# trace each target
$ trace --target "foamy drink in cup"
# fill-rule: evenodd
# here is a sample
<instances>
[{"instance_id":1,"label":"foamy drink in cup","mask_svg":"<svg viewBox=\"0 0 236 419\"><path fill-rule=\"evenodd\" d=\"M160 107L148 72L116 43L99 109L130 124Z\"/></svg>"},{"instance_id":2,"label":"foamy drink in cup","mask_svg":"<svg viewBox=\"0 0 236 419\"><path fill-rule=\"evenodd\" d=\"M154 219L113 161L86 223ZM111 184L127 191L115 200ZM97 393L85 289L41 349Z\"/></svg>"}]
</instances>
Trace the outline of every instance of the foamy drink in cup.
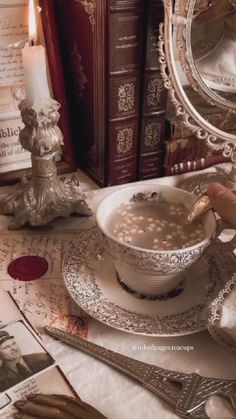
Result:
<instances>
[{"instance_id":1,"label":"foamy drink in cup","mask_svg":"<svg viewBox=\"0 0 236 419\"><path fill-rule=\"evenodd\" d=\"M148 249L159 250L169 250L182 249L196 244L200 242L204 239L206 233L203 225L200 220L190 223L187 219L189 210L182 203L168 202L154 194L154 196L147 199L143 199L136 197L129 202L123 203L119 206L109 218L107 226L112 235L122 242L135 246Z\"/></svg>"},{"instance_id":2,"label":"foamy drink in cup","mask_svg":"<svg viewBox=\"0 0 236 419\"><path fill-rule=\"evenodd\" d=\"M115 191L106 196L99 205L96 212L96 221L98 226L107 239L107 247L119 278L133 291L150 296L163 294L173 289L187 277L192 278L189 270L201 257L204 251L210 245L216 230L216 221L212 211L205 213L201 219L191 224L187 219L189 211L196 199L193 194L170 186L150 184L146 183L128 186Z\"/></svg>"}]
</instances>

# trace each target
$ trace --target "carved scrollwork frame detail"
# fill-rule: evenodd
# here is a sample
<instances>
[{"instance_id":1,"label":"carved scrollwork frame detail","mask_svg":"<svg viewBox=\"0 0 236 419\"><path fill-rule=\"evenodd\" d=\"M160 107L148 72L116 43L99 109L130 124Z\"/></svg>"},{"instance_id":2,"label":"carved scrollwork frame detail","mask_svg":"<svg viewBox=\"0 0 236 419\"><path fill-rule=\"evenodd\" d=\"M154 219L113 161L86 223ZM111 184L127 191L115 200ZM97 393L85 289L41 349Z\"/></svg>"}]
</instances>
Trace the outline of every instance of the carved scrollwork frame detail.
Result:
<instances>
[{"instance_id":1,"label":"carved scrollwork frame detail","mask_svg":"<svg viewBox=\"0 0 236 419\"><path fill-rule=\"evenodd\" d=\"M190 17L193 12L193 7L196 0L188 0L182 1L177 4L178 15L173 13L173 0L163 0L165 15L164 24L160 25L159 30L159 55L160 69L165 88L169 90L170 99L176 109L176 114L198 139L205 140L212 149L217 150L221 150L225 156L230 156L232 151L236 149L236 136L219 129L207 122L197 111L191 103L184 90L179 79L174 57L173 32L173 25L178 25L178 30L177 45L182 67L184 70L192 88L204 97L206 101L212 105L219 105L216 99L217 95L209 95L204 91L200 90L199 83L200 76L195 77L196 68L193 62L190 43L191 29L191 21ZM230 110L228 105L227 109Z\"/></svg>"}]
</instances>

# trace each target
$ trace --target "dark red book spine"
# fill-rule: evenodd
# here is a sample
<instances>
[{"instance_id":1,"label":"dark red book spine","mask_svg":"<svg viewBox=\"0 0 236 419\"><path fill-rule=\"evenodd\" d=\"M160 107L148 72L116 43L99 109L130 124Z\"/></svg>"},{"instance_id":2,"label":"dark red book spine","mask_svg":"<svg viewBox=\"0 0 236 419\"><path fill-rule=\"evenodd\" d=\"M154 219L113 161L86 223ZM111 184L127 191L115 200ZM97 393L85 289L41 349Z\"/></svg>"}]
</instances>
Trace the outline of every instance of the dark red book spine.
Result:
<instances>
[{"instance_id":1,"label":"dark red book spine","mask_svg":"<svg viewBox=\"0 0 236 419\"><path fill-rule=\"evenodd\" d=\"M165 120L165 112L166 108L167 92L163 85L163 82L160 73L158 46L159 24L164 20L164 10L162 1L151 0L147 3L146 16L146 44L144 64L142 101L141 110L139 150L138 171L138 179L148 179L158 177L163 174L164 146Z\"/></svg>"},{"instance_id":2,"label":"dark red book spine","mask_svg":"<svg viewBox=\"0 0 236 419\"><path fill-rule=\"evenodd\" d=\"M190 160L174 164L174 166L170 167L168 171L166 171L166 175L176 175L192 171L195 171L202 170L220 163L226 163L231 161L230 157L226 157L222 155L218 155L216 156L212 156L204 157L191 161Z\"/></svg>"},{"instance_id":3,"label":"dark red book spine","mask_svg":"<svg viewBox=\"0 0 236 419\"><path fill-rule=\"evenodd\" d=\"M137 180L137 147L138 123L140 100L140 82L143 39L143 14L144 0L98 0L90 3L73 0L54 0L54 4L66 71L71 100L71 113L73 120L75 144L78 164L84 170L101 186L120 184Z\"/></svg>"},{"instance_id":4,"label":"dark red book spine","mask_svg":"<svg viewBox=\"0 0 236 419\"><path fill-rule=\"evenodd\" d=\"M63 133L64 140L63 151L63 159L69 166L71 171L76 169L75 162L71 129L70 124L70 120L68 108L68 104L66 92L64 75L59 46L59 42L54 13L53 0L39 0L40 5L45 45L47 53L48 62L50 73L50 77L54 98L61 104L59 125Z\"/></svg>"}]
</instances>

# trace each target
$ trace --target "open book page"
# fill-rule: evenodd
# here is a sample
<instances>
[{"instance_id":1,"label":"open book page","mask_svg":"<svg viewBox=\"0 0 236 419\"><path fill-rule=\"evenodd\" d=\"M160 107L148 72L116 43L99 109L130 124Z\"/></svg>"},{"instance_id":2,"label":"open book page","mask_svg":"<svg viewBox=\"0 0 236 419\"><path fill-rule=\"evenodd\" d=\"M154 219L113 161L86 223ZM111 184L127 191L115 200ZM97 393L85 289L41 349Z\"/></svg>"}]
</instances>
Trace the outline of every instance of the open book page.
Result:
<instances>
[{"instance_id":1,"label":"open book page","mask_svg":"<svg viewBox=\"0 0 236 419\"><path fill-rule=\"evenodd\" d=\"M52 356L46 350L29 324L22 315L9 294L4 290L0 288L0 418L5 419L13 419L15 411L14 402L25 397L30 394L40 393L49 394L62 394L71 396L75 395L73 388L69 385Z\"/></svg>"},{"instance_id":2,"label":"open book page","mask_svg":"<svg viewBox=\"0 0 236 419\"><path fill-rule=\"evenodd\" d=\"M88 321L87 316L72 300L65 287L62 276L62 260L64 250L72 240L77 238L78 232L68 232L63 231L63 235L60 231L41 231L27 230L19 232L1 232L0 257L0 287L9 291L25 315L44 341L52 338L42 334L44 325L56 325L61 327L77 329L80 336L86 337L87 333ZM8 272L8 268L10 263L20 257L29 255L40 256L48 263L48 268L45 274L41 278L30 281L22 281L13 279ZM27 265L27 268L32 268Z\"/></svg>"}]
</instances>

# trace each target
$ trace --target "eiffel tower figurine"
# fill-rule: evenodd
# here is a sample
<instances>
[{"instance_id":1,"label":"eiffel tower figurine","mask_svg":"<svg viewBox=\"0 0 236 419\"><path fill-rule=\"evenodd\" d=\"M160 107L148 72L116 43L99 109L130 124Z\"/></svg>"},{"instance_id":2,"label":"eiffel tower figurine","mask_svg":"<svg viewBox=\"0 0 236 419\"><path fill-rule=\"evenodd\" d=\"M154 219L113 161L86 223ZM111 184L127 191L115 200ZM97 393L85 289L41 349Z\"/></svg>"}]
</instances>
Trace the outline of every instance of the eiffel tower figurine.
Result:
<instances>
[{"instance_id":1,"label":"eiffel tower figurine","mask_svg":"<svg viewBox=\"0 0 236 419\"><path fill-rule=\"evenodd\" d=\"M171 371L130 358L107 349L62 330L51 327L45 327L45 331L49 334L78 349L95 357L141 384L142 386L151 391L157 396L166 401L176 412L180 417L192 419L209 419L206 413L205 408L206 402L210 396L218 394L227 398L231 403L235 410L235 418L236 416L236 381L201 377L200 375L194 373L188 374Z\"/></svg>"}]
</instances>

